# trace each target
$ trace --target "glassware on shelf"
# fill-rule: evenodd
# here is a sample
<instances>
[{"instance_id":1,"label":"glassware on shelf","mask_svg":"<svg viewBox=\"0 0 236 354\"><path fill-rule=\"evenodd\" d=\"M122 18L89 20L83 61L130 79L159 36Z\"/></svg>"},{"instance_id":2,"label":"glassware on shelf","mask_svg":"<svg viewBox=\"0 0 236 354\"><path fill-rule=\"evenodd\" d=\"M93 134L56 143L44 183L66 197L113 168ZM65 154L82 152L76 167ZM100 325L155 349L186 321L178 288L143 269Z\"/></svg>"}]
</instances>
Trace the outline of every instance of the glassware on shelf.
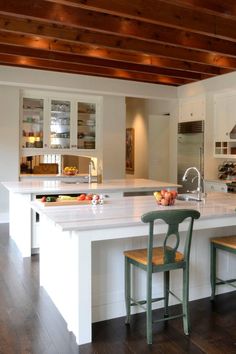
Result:
<instances>
[{"instance_id":1,"label":"glassware on shelf","mask_svg":"<svg viewBox=\"0 0 236 354\"><path fill-rule=\"evenodd\" d=\"M77 147L80 149L95 149L96 147L95 141L96 136L95 132L96 122L96 104L92 103L78 102L77 107L78 116L77 119Z\"/></svg>"},{"instance_id":2,"label":"glassware on shelf","mask_svg":"<svg viewBox=\"0 0 236 354\"><path fill-rule=\"evenodd\" d=\"M51 102L51 109L50 132L50 147L54 149L70 149L70 142L68 141L70 138L70 126L71 122L70 120L71 104L69 101L53 100Z\"/></svg>"},{"instance_id":3,"label":"glassware on shelf","mask_svg":"<svg viewBox=\"0 0 236 354\"><path fill-rule=\"evenodd\" d=\"M23 100L22 126L22 148L43 148L43 127L44 117L43 115L44 103L43 99L39 99L24 97Z\"/></svg>"}]
</instances>

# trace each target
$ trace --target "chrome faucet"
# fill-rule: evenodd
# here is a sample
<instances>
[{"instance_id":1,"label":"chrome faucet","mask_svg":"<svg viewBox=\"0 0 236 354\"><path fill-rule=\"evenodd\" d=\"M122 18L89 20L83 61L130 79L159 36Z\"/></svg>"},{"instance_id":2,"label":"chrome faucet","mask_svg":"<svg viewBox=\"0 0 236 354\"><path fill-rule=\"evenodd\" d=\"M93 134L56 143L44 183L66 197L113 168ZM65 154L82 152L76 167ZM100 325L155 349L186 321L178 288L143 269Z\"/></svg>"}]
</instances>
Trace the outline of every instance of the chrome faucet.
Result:
<instances>
[{"instance_id":1,"label":"chrome faucet","mask_svg":"<svg viewBox=\"0 0 236 354\"><path fill-rule=\"evenodd\" d=\"M198 175L194 177L193 176L192 183L197 176L198 182L197 191L197 200L200 201L202 200L202 195L201 178L202 178L199 170L195 167L189 167L185 172L182 179L184 181L188 180L187 179L188 174L190 170L194 170L197 174Z\"/></svg>"}]
</instances>

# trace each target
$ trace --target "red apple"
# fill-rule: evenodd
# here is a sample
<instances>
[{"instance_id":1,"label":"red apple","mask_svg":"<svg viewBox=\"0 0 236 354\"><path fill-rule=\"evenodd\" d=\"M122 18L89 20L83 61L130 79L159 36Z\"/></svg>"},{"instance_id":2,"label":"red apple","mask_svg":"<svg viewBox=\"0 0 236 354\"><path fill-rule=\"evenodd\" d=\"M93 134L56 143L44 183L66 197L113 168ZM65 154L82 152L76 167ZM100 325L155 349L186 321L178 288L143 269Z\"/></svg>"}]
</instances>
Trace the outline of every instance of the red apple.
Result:
<instances>
[{"instance_id":1,"label":"red apple","mask_svg":"<svg viewBox=\"0 0 236 354\"><path fill-rule=\"evenodd\" d=\"M164 197L164 196L167 191L168 190L162 189L164 190L160 190L162 191L160 192L162 197Z\"/></svg>"},{"instance_id":2,"label":"red apple","mask_svg":"<svg viewBox=\"0 0 236 354\"><path fill-rule=\"evenodd\" d=\"M163 198L161 201L161 205L164 206L168 206L169 203L168 200L167 200Z\"/></svg>"},{"instance_id":3,"label":"red apple","mask_svg":"<svg viewBox=\"0 0 236 354\"><path fill-rule=\"evenodd\" d=\"M78 201L85 200L86 196L86 194L82 194L78 196L77 195L77 199Z\"/></svg>"},{"instance_id":4,"label":"red apple","mask_svg":"<svg viewBox=\"0 0 236 354\"><path fill-rule=\"evenodd\" d=\"M168 201L170 201L172 198L172 194L171 193L167 191L166 193L165 191L164 198Z\"/></svg>"},{"instance_id":5,"label":"red apple","mask_svg":"<svg viewBox=\"0 0 236 354\"><path fill-rule=\"evenodd\" d=\"M177 191L173 190L171 192L173 198L176 198L177 196Z\"/></svg>"}]
</instances>

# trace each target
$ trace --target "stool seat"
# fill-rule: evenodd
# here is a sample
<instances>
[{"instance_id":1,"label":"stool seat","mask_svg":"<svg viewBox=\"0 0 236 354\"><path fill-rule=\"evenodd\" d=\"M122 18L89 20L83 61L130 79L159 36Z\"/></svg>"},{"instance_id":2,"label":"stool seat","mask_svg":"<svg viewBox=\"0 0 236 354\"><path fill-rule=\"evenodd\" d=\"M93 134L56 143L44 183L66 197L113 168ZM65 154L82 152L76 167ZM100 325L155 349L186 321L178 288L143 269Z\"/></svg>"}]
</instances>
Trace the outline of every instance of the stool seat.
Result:
<instances>
[{"instance_id":1,"label":"stool seat","mask_svg":"<svg viewBox=\"0 0 236 354\"><path fill-rule=\"evenodd\" d=\"M227 236L223 237L219 237L211 239L211 242L215 244L216 244L230 248L235 249L236 251L236 236Z\"/></svg>"},{"instance_id":2,"label":"stool seat","mask_svg":"<svg viewBox=\"0 0 236 354\"><path fill-rule=\"evenodd\" d=\"M147 249L137 249L135 250L125 251L124 254L127 258L132 259L144 265L147 265L148 261L147 254ZM165 263L165 256L164 258L165 252L163 248L164 247L154 247L153 249L152 260L152 264L156 266L159 265L164 265ZM180 252L176 251L175 254L175 262L180 262L184 260L184 255ZM166 248L170 251L173 250L170 246Z\"/></svg>"}]
</instances>

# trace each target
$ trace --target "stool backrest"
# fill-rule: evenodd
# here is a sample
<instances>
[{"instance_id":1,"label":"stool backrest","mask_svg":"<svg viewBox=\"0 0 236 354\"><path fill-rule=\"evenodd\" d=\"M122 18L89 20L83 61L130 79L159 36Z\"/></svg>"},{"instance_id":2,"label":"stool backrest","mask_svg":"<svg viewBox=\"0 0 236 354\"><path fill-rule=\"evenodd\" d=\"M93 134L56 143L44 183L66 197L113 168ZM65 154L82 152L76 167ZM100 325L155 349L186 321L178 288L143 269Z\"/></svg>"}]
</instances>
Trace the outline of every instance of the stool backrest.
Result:
<instances>
[{"instance_id":1,"label":"stool backrest","mask_svg":"<svg viewBox=\"0 0 236 354\"><path fill-rule=\"evenodd\" d=\"M148 264L151 265L152 263L153 236L154 234L154 222L157 220L163 220L168 226L167 232L163 243L164 259L164 264L170 263L174 263L175 261L176 252L178 248L180 240L179 233L179 226L187 217L189 222L185 241L184 254L184 261L189 261L192 234L194 219L198 219L200 217L200 213L196 210L188 209L170 209L172 210L153 211L145 213L141 216L141 220L145 223L149 223L148 251L147 258ZM168 239L173 235L176 239L176 243L174 247L167 247Z\"/></svg>"}]
</instances>

